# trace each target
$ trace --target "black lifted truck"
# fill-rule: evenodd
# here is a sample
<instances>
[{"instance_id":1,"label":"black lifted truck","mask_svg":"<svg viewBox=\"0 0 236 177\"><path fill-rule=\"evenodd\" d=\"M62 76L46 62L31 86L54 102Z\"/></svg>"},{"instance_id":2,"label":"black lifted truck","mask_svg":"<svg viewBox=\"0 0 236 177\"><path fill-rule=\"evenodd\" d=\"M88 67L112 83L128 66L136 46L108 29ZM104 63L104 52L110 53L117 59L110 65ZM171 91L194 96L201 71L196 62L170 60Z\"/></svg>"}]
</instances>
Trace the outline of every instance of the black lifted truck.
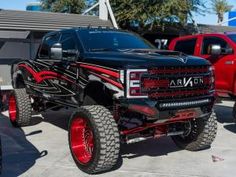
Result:
<instances>
[{"instance_id":1,"label":"black lifted truck","mask_svg":"<svg viewBox=\"0 0 236 177\"><path fill-rule=\"evenodd\" d=\"M110 170L117 162L119 155L121 143L134 143L151 138L156 138L166 135L171 137L177 146L192 151L204 149L211 146L217 132L217 125L215 115L212 110L214 102L214 76L212 68L208 61L200 58L185 55L178 52L164 51L159 51L146 41L134 34L121 30L102 28L76 28L49 33L44 37L35 60L20 61L12 66L12 82L14 89L9 99L9 117L14 126L25 126L30 124L32 111L41 112L56 106L73 108L74 112L70 119L68 133L69 146L75 162L82 171L90 174Z\"/></svg>"}]
</instances>

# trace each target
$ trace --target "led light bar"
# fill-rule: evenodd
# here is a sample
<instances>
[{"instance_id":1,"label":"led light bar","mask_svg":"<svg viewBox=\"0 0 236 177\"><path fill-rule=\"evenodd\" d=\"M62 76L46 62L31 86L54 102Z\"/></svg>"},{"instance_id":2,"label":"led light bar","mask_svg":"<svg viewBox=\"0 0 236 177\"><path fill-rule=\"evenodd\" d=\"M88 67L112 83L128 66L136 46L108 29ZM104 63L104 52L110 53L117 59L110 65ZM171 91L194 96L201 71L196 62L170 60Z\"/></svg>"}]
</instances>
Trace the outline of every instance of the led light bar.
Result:
<instances>
[{"instance_id":1,"label":"led light bar","mask_svg":"<svg viewBox=\"0 0 236 177\"><path fill-rule=\"evenodd\" d=\"M192 106L200 104L208 103L212 101L209 99L204 99L202 100L192 101L182 102L178 102L166 103L162 103L160 104L160 108L166 108L173 107L188 106Z\"/></svg>"}]
</instances>

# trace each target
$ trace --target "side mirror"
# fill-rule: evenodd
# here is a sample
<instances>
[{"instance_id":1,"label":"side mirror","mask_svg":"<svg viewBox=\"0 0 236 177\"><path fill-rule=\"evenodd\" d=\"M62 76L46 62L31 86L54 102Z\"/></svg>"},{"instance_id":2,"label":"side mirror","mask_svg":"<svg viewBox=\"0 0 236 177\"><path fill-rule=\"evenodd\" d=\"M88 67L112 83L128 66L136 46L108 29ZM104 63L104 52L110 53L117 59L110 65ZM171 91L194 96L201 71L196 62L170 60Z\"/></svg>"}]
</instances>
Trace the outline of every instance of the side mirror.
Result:
<instances>
[{"instance_id":1,"label":"side mirror","mask_svg":"<svg viewBox=\"0 0 236 177\"><path fill-rule=\"evenodd\" d=\"M233 52L235 51L231 48L226 48L223 54L228 55L235 53Z\"/></svg>"},{"instance_id":2,"label":"side mirror","mask_svg":"<svg viewBox=\"0 0 236 177\"><path fill-rule=\"evenodd\" d=\"M63 56L62 46L61 43L55 43L55 45L54 43L50 49L50 58L53 59L58 60L62 60Z\"/></svg>"},{"instance_id":3,"label":"side mirror","mask_svg":"<svg viewBox=\"0 0 236 177\"><path fill-rule=\"evenodd\" d=\"M215 55L216 56L221 54L222 53L222 49L220 45L216 44L212 44L214 45L210 45L209 48L210 51L208 53L211 55Z\"/></svg>"}]
</instances>

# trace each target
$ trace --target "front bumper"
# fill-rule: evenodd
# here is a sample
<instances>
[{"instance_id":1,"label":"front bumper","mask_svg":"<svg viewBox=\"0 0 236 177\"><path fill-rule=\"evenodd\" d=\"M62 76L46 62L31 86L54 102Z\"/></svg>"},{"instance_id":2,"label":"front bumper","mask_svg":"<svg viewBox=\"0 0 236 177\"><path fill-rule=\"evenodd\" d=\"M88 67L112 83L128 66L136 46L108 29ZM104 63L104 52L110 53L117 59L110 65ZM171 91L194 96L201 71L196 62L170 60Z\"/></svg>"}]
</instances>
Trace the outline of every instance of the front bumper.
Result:
<instances>
[{"instance_id":1,"label":"front bumper","mask_svg":"<svg viewBox=\"0 0 236 177\"><path fill-rule=\"evenodd\" d=\"M204 96L196 98L183 99L167 100L160 100L140 99L124 99L120 100L120 106L129 110L135 112L145 115L148 119L152 119L157 121L158 122L165 122L170 120L171 119L178 119L179 116L183 118L184 119L196 118L205 116L209 115L212 111L213 106L215 101L215 99L214 95L210 95L212 96Z\"/></svg>"}]
</instances>

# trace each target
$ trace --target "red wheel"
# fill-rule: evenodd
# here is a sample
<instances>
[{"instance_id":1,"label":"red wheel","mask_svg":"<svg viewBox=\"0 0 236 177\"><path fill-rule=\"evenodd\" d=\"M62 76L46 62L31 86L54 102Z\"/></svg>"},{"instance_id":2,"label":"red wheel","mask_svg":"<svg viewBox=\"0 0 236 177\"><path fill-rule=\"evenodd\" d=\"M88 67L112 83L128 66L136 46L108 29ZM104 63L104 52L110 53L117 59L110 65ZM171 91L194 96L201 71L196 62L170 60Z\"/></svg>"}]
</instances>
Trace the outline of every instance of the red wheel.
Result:
<instances>
[{"instance_id":1,"label":"red wheel","mask_svg":"<svg viewBox=\"0 0 236 177\"><path fill-rule=\"evenodd\" d=\"M11 121L11 122L15 122L17 117L17 110L16 99L14 95L11 95L9 99L9 117Z\"/></svg>"},{"instance_id":2,"label":"red wheel","mask_svg":"<svg viewBox=\"0 0 236 177\"><path fill-rule=\"evenodd\" d=\"M93 174L104 171L110 170L116 163L119 156L120 145L118 127L109 110L102 106L95 105L93 106L84 106L77 109L71 117L69 122L68 135L69 145L71 152L73 158L77 166L83 171L89 174Z\"/></svg>"},{"instance_id":3,"label":"red wheel","mask_svg":"<svg viewBox=\"0 0 236 177\"><path fill-rule=\"evenodd\" d=\"M89 125L88 121L86 119L79 117L77 117L73 119L71 123L71 127L70 131L71 137L70 136L71 146L72 152L76 158L80 163L84 165L90 162L92 158L94 145L93 133L91 128Z\"/></svg>"}]
</instances>

